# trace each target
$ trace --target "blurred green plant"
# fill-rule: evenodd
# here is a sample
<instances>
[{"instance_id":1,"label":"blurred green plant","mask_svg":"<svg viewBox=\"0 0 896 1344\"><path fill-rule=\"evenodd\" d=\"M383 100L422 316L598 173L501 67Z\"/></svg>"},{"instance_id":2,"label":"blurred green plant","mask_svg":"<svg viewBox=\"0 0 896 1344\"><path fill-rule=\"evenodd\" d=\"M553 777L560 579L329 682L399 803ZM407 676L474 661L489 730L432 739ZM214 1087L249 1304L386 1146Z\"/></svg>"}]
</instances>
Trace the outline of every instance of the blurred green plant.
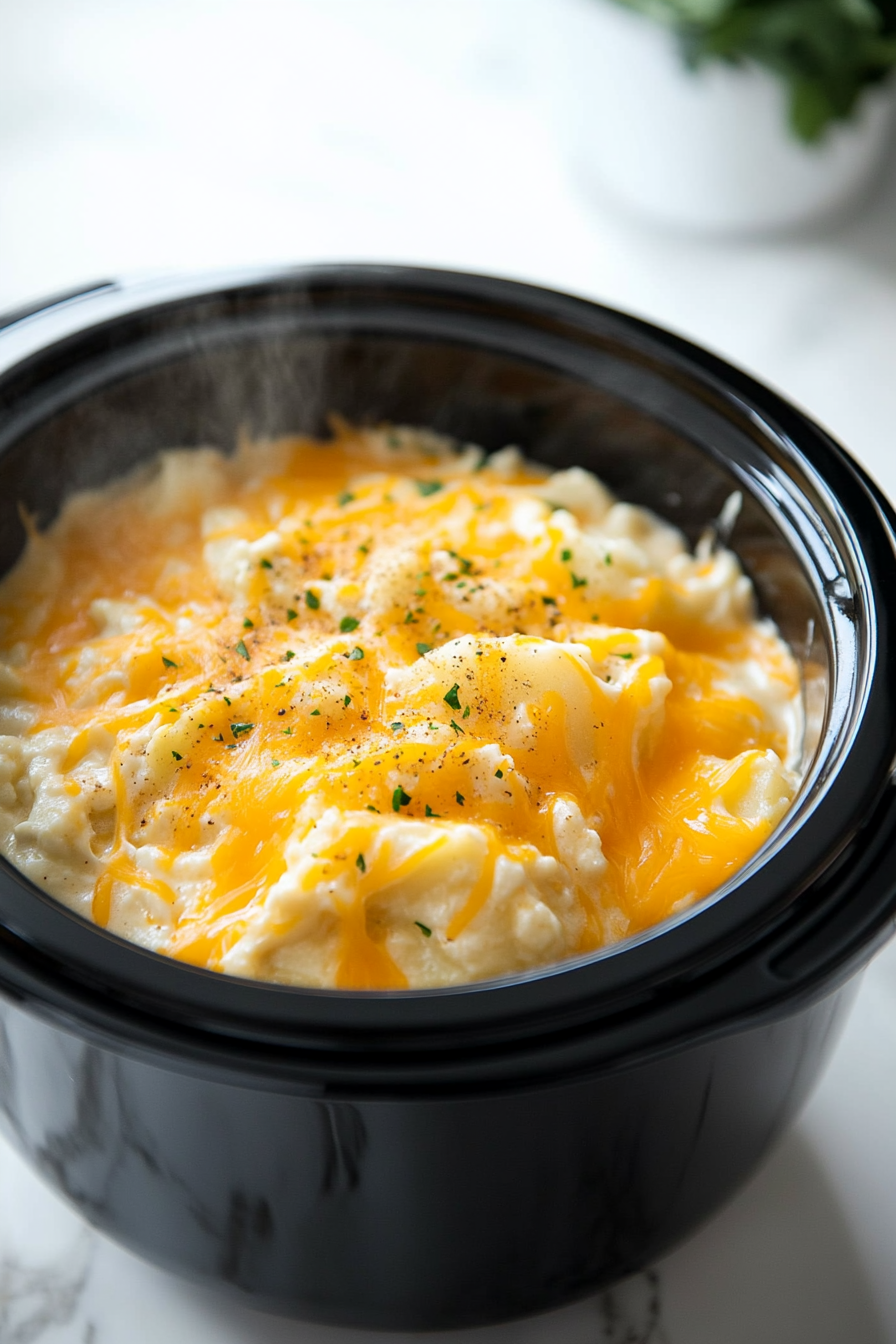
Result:
<instances>
[{"instance_id":1,"label":"blurred green plant","mask_svg":"<svg viewBox=\"0 0 896 1344\"><path fill-rule=\"evenodd\" d=\"M896 63L896 0L619 0L623 4L669 26L676 32L687 64L693 69L714 59L736 64L752 61L771 70L784 81L788 92L790 125L797 136L807 143L819 142L833 123L850 119L865 88L885 79Z\"/></svg>"}]
</instances>

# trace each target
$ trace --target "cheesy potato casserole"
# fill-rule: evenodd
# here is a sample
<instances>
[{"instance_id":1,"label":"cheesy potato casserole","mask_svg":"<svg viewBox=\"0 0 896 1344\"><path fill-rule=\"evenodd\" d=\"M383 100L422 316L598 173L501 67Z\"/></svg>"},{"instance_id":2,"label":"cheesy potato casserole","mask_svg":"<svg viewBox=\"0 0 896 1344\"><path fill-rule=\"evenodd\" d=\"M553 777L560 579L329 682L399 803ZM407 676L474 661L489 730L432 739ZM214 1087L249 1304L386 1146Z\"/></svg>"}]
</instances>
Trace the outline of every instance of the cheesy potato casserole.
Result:
<instances>
[{"instance_id":1,"label":"cheesy potato casserole","mask_svg":"<svg viewBox=\"0 0 896 1344\"><path fill-rule=\"evenodd\" d=\"M771 623L756 618L752 588L733 553L704 541L692 555L680 533L644 510L615 500L593 475L576 468L549 474L508 448L489 457L416 429L357 430L339 423L332 442L293 439L242 445L231 458L213 449L164 452L151 469L105 488L74 495L45 534L30 525L25 553L0 586L0 835L6 857L30 879L77 912L147 948L221 972L297 985L380 990L450 985L524 970L600 948L643 930L714 891L753 856L793 798L803 730L797 664Z\"/></svg>"}]
</instances>

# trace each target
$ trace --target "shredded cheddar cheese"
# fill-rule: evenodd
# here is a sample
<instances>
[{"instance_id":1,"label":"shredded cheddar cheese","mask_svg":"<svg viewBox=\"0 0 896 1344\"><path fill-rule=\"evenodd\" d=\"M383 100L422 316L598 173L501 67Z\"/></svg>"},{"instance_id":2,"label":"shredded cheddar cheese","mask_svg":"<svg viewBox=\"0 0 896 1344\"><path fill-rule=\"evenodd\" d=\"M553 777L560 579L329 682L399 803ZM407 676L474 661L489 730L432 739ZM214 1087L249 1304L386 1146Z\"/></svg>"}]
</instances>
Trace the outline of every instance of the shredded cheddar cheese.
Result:
<instances>
[{"instance_id":1,"label":"shredded cheddar cheese","mask_svg":"<svg viewBox=\"0 0 896 1344\"><path fill-rule=\"evenodd\" d=\"M458 983L522 970L599 948L652 925L717 889L755 853L787 810L796 785L802 718L797 665L771 623L754 618L752 589L731 552L704 544L692 555L678 532L642 509L616 502L594 477L578 468L549 475L509 449L488 458L418 430L359 431L340 424L331 443L297 439L242 446L231 459L211 449L164 453L152 471L71 499L47 533L31 530L25 553L0 586L0 832L7 857L46 890L101 925L176 959L242 976L345 989L397 989Z\"/></svg>"}]
</instances>

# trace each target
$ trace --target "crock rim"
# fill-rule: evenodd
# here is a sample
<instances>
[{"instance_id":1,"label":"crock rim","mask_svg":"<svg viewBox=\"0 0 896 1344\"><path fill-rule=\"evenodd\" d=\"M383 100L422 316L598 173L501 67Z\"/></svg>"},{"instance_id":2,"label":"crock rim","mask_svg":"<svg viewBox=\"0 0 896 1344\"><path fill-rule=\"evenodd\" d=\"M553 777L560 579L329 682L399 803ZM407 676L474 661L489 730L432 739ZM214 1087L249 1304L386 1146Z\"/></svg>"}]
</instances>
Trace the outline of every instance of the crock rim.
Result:
<instances>
[{"instance_id":1,"label":"crock rim","mask_svg":"<svg viewBox=\"0 0 896 1344\"><path fill-rule=\"evenodd\" d=\"M41 905L40 929L4 902L0 915L7 940L42 957L48 976L61 983L73 977L159 1016L238 1038L327 1044L361 1036L387 1050L397 1042L489 1029L501 1037L553 1029L561 1018L586 1016L598 1026L621 1011L655 1013L674 984L683 994L763 947L770 957L785 936L792 944L812 910L801 897L817 889L840 852L857 838L889 780L896 746L896 716L891 708L896 656L885 594L896 578L892 521L885 501L839 445L800 410L750 376L675 333L583 298L492 276L392 265L326 264L111 282L64 297L0 322L0 409L10 384L51 354L76 346L79 340L148 313L214 301L224 295L303 294L313 307L327 292L462 305L496 305L509 321L547 323L589 339L614 339L636 356L688 378L718 404L748 421L794 468L810 466L851 541L854 574L864 586L842 597L864 615L864 667L856 671L860 707L841 767L799 832L811 825L818 838L812 861L793 862L787 818L772 846L717 893L689 911L602 952L500 979L430 990L380 991L319 990L236 979L167 959L96 927L46 895L3 860L4 886L29 893L26 913ZM761 869L766 888L772 871L776 898L760 897L756 879ZM0 944L0 983L15 973ZM849 494L848 518L841 502Z\"/></svg>"}]
</instances>

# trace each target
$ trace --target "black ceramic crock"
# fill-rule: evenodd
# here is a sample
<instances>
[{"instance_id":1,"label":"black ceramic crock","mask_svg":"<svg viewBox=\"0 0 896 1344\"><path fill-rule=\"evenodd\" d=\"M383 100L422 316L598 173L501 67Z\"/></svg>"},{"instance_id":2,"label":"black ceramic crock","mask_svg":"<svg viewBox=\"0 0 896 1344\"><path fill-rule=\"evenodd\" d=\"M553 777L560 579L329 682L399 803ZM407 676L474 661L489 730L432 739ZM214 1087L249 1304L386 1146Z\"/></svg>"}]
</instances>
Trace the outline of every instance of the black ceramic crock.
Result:
<instances>
[{"instance_id":1,"label":"black ceramic crock","mask_svg":"<svg viewBox=\"0 0 896 1344\"><path fill-rule=\"evenodd\" d=\"M427 425L493 449L514 441L541 462L592 468L625 498L649 505L697 538L735 489L744 501L730 541L801 662L816 725L806 745L806 782L790 815L761 853L726 888L691 911L611 950L520 977L435 992L363 993L293 989L226 978L146 952L74 916L4 863L0 872L0 1119L5 1133L41 1174L95 1225L158 1264L302 1317L374 1327L447 1328L540 1311L587 1293L653 1260L709 1216L747 1176L811 1091L836 1037L860 970L891 930L896 909L894 542L890 509L849 456L805 416L751 379L675 336L588 302L505 281L432 271L348 265L128 286L111 283L9 318L0 334L0 571L13 563L23 544L20 503L47 524L71 490L100 484L167 445L233 444L237 433L324 432L327 414Z\"/></svg>"}]
</instances>

